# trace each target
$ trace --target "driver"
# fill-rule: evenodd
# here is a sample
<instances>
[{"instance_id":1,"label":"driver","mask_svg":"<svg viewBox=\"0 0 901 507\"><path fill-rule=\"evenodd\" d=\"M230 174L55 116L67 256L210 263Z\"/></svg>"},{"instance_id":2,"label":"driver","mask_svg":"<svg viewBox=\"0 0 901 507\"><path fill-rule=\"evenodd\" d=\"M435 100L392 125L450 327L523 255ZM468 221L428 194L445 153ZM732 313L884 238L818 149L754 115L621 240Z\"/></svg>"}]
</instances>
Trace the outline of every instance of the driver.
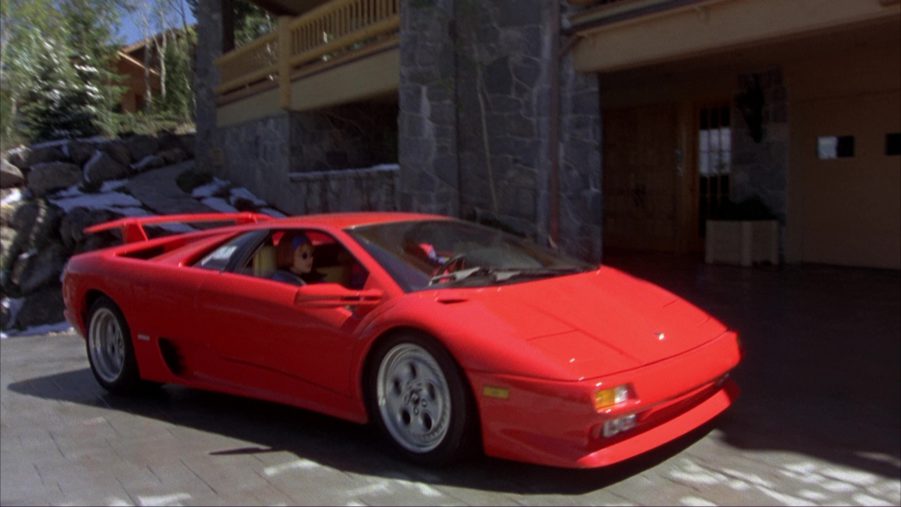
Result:
<instances>
[{"instance_id":1,"label":"driver","mask_svg":"<svg viewBox=\"0 0 901 507\"><path fill-rule=\"evenodd\" d=\"M314 252L314 248L312 244L306 236L302 234L293 237L291 241L291 263L285 267L281 267L275 271L271 277L274 280L299 285L318 282L324 278L324 275L313 270Z\"/></svg>"}]
</instances>

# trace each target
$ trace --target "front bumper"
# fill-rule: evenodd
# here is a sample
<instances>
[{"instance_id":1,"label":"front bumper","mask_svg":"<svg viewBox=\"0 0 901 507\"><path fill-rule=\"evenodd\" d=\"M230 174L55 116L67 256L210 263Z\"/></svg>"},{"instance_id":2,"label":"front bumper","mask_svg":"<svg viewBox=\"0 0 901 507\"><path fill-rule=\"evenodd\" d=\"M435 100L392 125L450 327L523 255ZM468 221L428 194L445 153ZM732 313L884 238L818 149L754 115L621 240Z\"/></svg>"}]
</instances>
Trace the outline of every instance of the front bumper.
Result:
<instances>
[{"instance_id":1,"label":"front bumper","mask_svg":"<svg viewBox=\"0 0 901 507\"><path fill-rule=\"evenodd\" d=\"M566 468L590 468L610 465L638 455L678 438L710 420L730 406L738 394L738 387L727 375L738 364L741 355L736 335L729 332L697 348L668 359L633 370L609 376L575 382L553 381L474 372L469 373L479 406L485 454L497 457ZM622 404L597 412L592 405L592 395L600 386L610 387L629 383L636 397ZM635 413L635 427L611 437L603 436L604 422ZM486 395L485 387L506 389L509 394L503 399Z\"/></svg>"}]
</instances>

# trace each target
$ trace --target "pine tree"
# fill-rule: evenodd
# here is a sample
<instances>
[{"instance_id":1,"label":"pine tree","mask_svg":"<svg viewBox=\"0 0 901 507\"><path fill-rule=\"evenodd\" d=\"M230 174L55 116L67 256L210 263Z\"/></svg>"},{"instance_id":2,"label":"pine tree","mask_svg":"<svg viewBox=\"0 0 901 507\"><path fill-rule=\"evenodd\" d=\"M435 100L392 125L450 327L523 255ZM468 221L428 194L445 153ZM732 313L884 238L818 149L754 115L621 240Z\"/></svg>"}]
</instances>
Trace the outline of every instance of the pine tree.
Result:
<instances>
[{"instance_id":1,"label":"pine tree","mask_svg":"<svg viewBox=\"0 0 901 507\"><path fill-rule=\"evenodd\" d=\"M92 122L97 132L110 133L115 127L115 110L124 90L121 84L123 78L115 72L117 46L114 36L115 27L119 21L117 0L62 0L60 4L61 12L67 25L68 44L75 51L70 59L80 82L84 83L84 87L76 91L71 100L92 116Z\"/></svg>"},{"instance_id":2,"label":"pine tree","mask_svg":"<svg viewBox=\"0 0 901 507\"><path fill-rule=\"evenodd\" d=\"M70 59L71 52L64 46L64 41L47 38L42 43L43 50L34 54L35 64L32 86L22 98L21 121L23 131L32 142L96 135L100 131L95 122L94 108L91 103L92 93L88 84L80 82Z\"/></svg>"},{"instance_id":3,"label":"pine tree","mask_svg":"<svg viewBox=\"0 0 901 507\"><path fill-rule=\"evenodd\" d=\"M33 142L52 139L88 136L109 131L112 123L112 110L121 93L115 86L117 78L113 72L110 55L115 53L111 32L117 13L118 0L8 0L3 10L6 35L3 67L5 92L2 99L10 101L3 108L14 112L14 118L5 127L20 133Z\"/></svg>"}]
</instances>

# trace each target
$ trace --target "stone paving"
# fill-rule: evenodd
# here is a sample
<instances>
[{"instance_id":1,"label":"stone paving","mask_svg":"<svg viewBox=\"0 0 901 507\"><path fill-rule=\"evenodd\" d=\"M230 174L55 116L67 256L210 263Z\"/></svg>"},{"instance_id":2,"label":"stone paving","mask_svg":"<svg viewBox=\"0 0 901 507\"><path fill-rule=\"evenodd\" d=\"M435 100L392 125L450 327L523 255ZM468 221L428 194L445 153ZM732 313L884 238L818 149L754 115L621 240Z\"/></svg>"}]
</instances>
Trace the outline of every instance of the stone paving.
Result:
<instances>
[{"instance_id":1,"label":"stone paving","mask_svg":"<svg viewBox=\"0 0 901 507\"><path fill-rule=\"evenodd\" d=\"M661 284L704 307L741 332L747 356L735 375L744 392L734 407L711 424L648 455L611 468L583 471L539 467L481 457L444 469L419 468L393 458L372 429L289 407L169 386L154 394L132 399L106 395L89 373L82 339L72 334L12 338L0 342L0 504L5 505L772 505L898 505L901 501L901 440L899 436L901 313L901 280L897 272L812 266L775 269L707 266L666 256L608 256L609 263Z\"/></svg>"}]
</instances>

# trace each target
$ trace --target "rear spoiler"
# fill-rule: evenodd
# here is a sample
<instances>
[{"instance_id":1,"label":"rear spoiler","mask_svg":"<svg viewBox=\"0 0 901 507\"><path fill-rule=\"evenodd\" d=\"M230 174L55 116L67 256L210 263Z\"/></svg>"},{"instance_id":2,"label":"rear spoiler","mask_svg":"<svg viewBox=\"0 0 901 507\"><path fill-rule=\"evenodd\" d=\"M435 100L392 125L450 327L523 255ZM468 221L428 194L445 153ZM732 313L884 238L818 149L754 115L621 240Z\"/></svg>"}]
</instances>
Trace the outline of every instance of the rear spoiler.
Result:
<instances>
[{"instance_id":1,"label":"rear spoiler","mask_svg":"<svg viewBox=\"0 0 901 507\"><path fill-rule=\"evenodd\" d=\"M194 214L163 215L139 217L128 217L91 226L84 229L84 233L96 233L111 230L119 229L122 235L124 243L147 241L149 238L143 226L170 223L226 222L232 222L236 225L272 220L271 216L263 214L247 212L239 213L216 213Z\"/></svg>"}]
</instances>

